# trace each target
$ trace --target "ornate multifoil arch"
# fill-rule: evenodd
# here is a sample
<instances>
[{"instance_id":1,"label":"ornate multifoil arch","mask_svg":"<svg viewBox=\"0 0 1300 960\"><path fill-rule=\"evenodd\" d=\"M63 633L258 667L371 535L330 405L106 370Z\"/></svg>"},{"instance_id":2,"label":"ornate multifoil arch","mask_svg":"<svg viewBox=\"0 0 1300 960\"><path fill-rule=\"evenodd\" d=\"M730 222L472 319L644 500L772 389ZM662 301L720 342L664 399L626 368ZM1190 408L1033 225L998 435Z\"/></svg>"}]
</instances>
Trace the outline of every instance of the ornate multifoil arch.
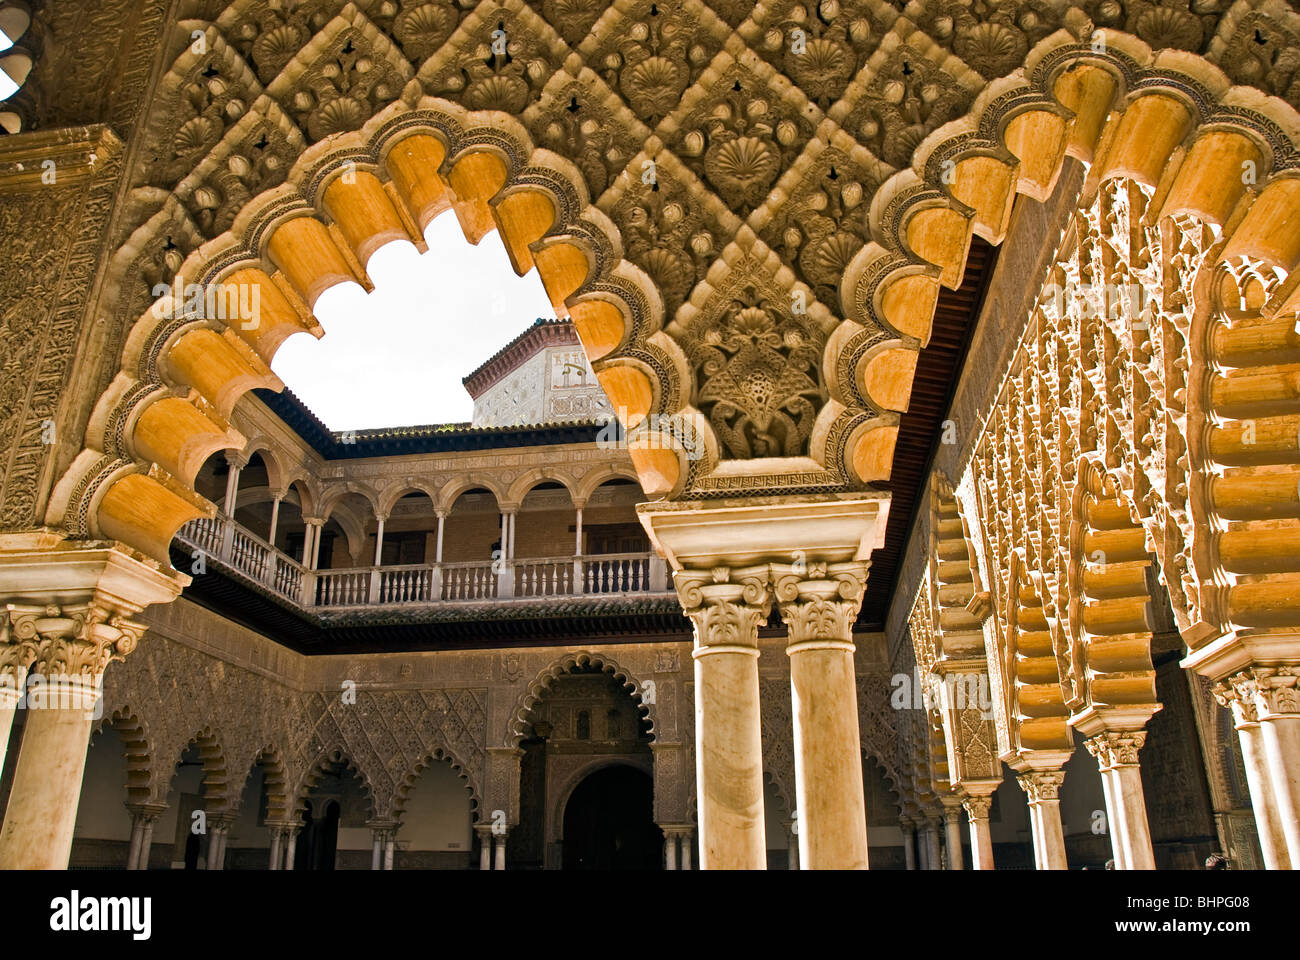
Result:
<instances>
[{"instance_id":1,"label":"ornate multifoil arch","mask_svg":"<svg viewBox=\"0 0 1300 960\"><path fill-rule=\"evenodd\" d=\"M242 800L243 790L253 770L260 764L264 771L263 789L267 800L266 822L282 822L288 819L292 804L291 800L290 777L281 752L274 744L267 744L259 748L246 767L246 772L232 806L232 813L236 813Z\"/></svg>"},{"instance_id":2,"label":"ornate multifoil arch","mask_svg":"<svg viewBox=\"0 0 1300 960\"><path fill-rule=\"evenodd\" d=\"M389 811L379 811L377 797L369 777L343 745L322 749L309 764L290 795L289 813L292 822L301 821L310 792L320 781L324 775L326 766L335 763L343 763L347 769L357 777L361 784L362 795L368 799L371 819L382 819Z\"/></svg>"},{"instance_id":3,"label":"ornate multifoil arch","mask_svg":"<svg viewBox=\"0 0 1300 960\"><path fill-rule=\"evenodd\" d=\"M208 816L224 815L238 807L238 796L232 796L227 753L221 739L210 726L204 726L200 731L188 739L176 755L177 761L191 744L197 747L204 774L203 783L203 807ZM175 775L175 761L161 776L155 779L152 801L165 802Z\"/></svg>"},{"instance_id":4,"label":"ornate multifoil arch","mask_svg":"<svg viewBox=\"0 0 1300 960\"><path fill-rule=\"evenodd\" d=\"M1077 682L1067 703L1072 713L1113 710L1150 715L1161 708L1156 696L1156 679L1152 656L1152 599L1149 579L1156 565L1148 546L1146 532L1115 476L1094 456L1085 456L1077 468L1070 527L1069 616L1071 628L1071 671Z\"/></svg>"},{"instance_id":5,"label":"ornate multifoil arch","mask_svg":"<svg viewBox=\"0 0 1300 960\"><path fill-rule=\"evenodd\" d=\"M966 521L950 484L935 472L930 481L930 544L928 569L934 651L931 670L937 679L935 703L942 723L951 782L955 787L968 780L987 780L1000 776L994 714L999 705L994 702L989 676L984 626L991 609L989 595L982 584Z\"/></svg>"},{"instance_id":6,"label":"ornate multifoil arch","mask_svg":"<svg viewBox=\"0 0 1300 960\"><path fill-rule=\"evenodd\" d=\"M126 705L114 710L110 716L97 724L95 733L101 733L106 726L111 726L121 738L127 770L126 794L128 803L146 803L151 799L154 768L154 754L146 723L136 711Z\"/></svg>"},{"instance_id":7,"label":"ornate multifoil arch","mask_svg":"<svg viewBox=\"0 0 1300 960\"><path fill-rule=\"evenodd\" d=\"M617 680L637 704L638 711L648 720L651 737L656 736L656 703L646 703L642 696L645 685L606 653L582 650L568 653L555 660L531 681L520 696L511 715L503 744L510 747L518 747L521 740L526 737L531 711L547 693L552 683L568 673L572 667L597 667Z\"/></svg>"},{"instance_id":8,"label":"ornate multifoil arch","mask_svg":"<svg viewBox=\"0 0 1300 960\"><path fill-rule=\"evenodd\" d=\"M465 784L471 803L471 815L474 820L479 819L479 808L481 804L479 784L475 783L472 774L449 747L441 746L425 753L403 776L396 789L392 809L394 818L398 820L402 818L412 790L424 771L435 762L444 763L450 767Z\"/></svg>"}]
</instances>

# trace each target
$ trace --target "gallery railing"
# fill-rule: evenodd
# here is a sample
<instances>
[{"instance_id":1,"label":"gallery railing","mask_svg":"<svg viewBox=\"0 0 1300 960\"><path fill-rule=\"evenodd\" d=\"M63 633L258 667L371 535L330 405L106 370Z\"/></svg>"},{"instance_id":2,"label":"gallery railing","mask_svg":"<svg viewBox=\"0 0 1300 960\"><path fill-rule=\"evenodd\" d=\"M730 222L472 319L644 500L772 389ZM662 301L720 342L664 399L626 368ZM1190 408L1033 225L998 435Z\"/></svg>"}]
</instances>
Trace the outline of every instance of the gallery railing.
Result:
<instances>
[{"instance_id":1,"label":"gallery railing","mask_svg":"<svg viewBox=\"0 0 1300 960\"><path fill-rule=\"evenodd\" d=\"M308 568L225 516L191 521L178 532L176 540L191 552L196 574L210 561L273 593L306 608L377 607L498 600L506 603L519 598L631 595L669 592L666 567L661 557L649 553L515 559L478 562L417 564L318 570Z\"/></svg>"}]
</instances>

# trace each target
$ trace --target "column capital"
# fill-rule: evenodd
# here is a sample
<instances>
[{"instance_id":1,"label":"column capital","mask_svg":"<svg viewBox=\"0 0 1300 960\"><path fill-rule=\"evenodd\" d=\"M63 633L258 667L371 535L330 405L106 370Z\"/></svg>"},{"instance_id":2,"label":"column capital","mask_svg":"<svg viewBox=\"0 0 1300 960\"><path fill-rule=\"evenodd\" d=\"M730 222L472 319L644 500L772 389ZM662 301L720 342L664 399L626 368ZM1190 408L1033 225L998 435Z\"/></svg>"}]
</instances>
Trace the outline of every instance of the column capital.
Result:
<instances>
[{"instance_id":1,"label":"column capital","mask_svg":"<svg viewBox=\"0 0 1300 960\"><path fill-rule=\"evenodd\" d=\"M1213 696L1220 705L1229 708L1232 712L1235 728L1239 730L1243 727L1258 724L1259 719L1255 694L1255 683L1248 670L1226 678L1215 683L1212 689Z\"/></svg>"},{"instance_id":2,"label":"column capital","mask_svg":"<svg viewBox=\"0 0 1300 960\"><path fill-rule=\"evenodd\" d=\"M992 795L966 795L962 801L962 805L966 811L971 821L984 820L988 819L992 803Z\"/></svg>"},{"instance_id":3,"label":"column capital","mask_svg":"<svg viewBox=\"0 0 1300 960\"><path fill-rule=\"evenodd\" d=\"M133 818L146 823L154 823L168 809L168 805L164 803L142 802L128 802L124 805Z\"/></svg>"},{"instance_id":4,"label":"column capital","mask_svg":"<svg viewBox=\"0 0 1300 960\"><path fill-rule=\"evenodd\" d=\"M1300 715L1300 667L1290 665L1264 666L1256 665L1233 675L1228 679L1236 696L1243 704L1243 713L1247 703L1253 708L1256 720L1268 720L1279 716Z\"/></svg>"},{"instance_id":5,"label":"column capital","mask_svg":"<svg viewBox=\"0 0 1300 960\"><path fill-rule=\"evenodd\" d=\"M790 642L786 652L794 652L804 644L819 644L829 641L852 645L852 629L862 602L867 575L868 563L859 561L840 563L770 564L770 575L781 616L788 628Z\"/></svg>"},{"instance_id":6,"label":"column capital","mask_svg":"<svg viewBox=\"0 0 1300 960\"><path fill-rule=\"evenodd\" d=\"M33 672L49 679L68 677L98 679L110 662L124 660L135 648L146 629L145 625L125 618L100 602L63 605L48 604L41 608L25 607L15 612L13 603L9 605L11 617L15 617L15 631L21 634L34 633L35 655L30 662Z\"/></svg>"},{"instance_id":7,"label":"column capital","mask_svg":"<svg viewBox=\"0 0 1300 960\"><path fill-rule=\"evenodd\" d=\"M1017 781L1027 797L1028 803L1033 804L1042 801L1059 801L1059 792L1064 779L1064 770L1032 770L1018 776Z\"/></svg>"},{"instance_id":8,"label":"column capital","mask_svg":"<svg viewBox=\"0 0 1300 960\"><path fill-rule=\"evenodd\" d=\"M1100 768L1103 772L1122 766L1138 766L1138 754L1145 742L1146 731L1106 731L1085 740L1085 745L1089 753L1097 759Z\"/></svg>"},{"instance_id":9,"label":"column capital","mask_svg":"<svg viewBox=\"0 0 1300 960\"><path fill-rule=\"evenodd\" d=\"M673 576L680 602L686 615L694 624L697 643L696 656L725 649L736 653L740 647L757 654L757 629L766 623L771 604L767 565L754 567L734 568L722 566L706 570L686 569L675 571Z\"/></svg>"}]
</instances>

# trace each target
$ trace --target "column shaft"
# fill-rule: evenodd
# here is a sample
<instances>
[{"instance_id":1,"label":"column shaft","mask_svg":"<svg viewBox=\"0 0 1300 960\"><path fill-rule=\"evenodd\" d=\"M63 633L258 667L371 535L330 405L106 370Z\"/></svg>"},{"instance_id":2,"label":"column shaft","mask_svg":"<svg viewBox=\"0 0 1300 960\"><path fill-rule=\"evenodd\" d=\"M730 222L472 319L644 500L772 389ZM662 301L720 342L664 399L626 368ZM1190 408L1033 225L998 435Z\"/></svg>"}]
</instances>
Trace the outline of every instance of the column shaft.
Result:
<instances>
[{"instance_id":1,"label":"column shaft","mask_svg":"<svg viewBox=\"0 0 1300 960\"><path fill-rule=\"evenodd\" d=\"M26 668L16 668L9 671L0 671L0 771L3 771L9 742L16 713L17 705L22 696L27 673ZM0 609L0 617L4 617L4 612Z\"/></svg>"},{"instance_id":2,"label":"column shaft","mask_svg":"<svg viewBox=\"0 0 1300 960\"><path fill-rule=\"evenodd\" d=\"M1273 786L1260 723L1243 721L1236 725L1262 856L1267 869L1291 869L1291 861L1279 809L1277 795Z\"/></svg>"},{"instance_id":3,"label":"column shaft","mask_svg":"<svg viewBox=\"0 0 1300 960\"><path fill-rule=\"evenodd\" d=\"M135 814L132 819L132 827L127 865L126 869L131 871L139 869L139 863L144 831L144 816Z\"/></svg>"},{"instance_id":4,"label":"column shaft","mask_svg":"<svg viewBox=\"0 0 1300 960\"><path fill-rule=\"evenodd\" d=\"M964 869L964 861L962 833L959 811L949 809L945 811L946 840L948 853L948 869L960 871Z\"/></svg>"},{"instance_id":5,"label":"column shaft","mask_svg":"<svg viewBox=\"0 0 1300 960\"><path fill-rule=\"evenodd\" d=\"M494 851L494 870L506 870L506 835L502 834L495 838Z\"/></svg>"},{"instance_id":6,"label":"column shaft","mask_svg":"<svg viewBox=\"0 0 1300 960\"><path fill-rule=\"evenodd\" d=\"M66 869L70 853L90 734L98 698L97 680L79 677L60 679L46 677L42 682L45 700L38 706L33 694L29 699L29 711L0 839L0 869Z\"/></svg>"},{"instance_id":7,"label":"column shaft","mask_svg":"<svg viewBox=\"0 0 1300 960\"><path fill-rule=\"evenodd\" d=\"M809 641L788 647L791 673L797 807L801 826L798 841L800 861L805 869L866 869L868 847L853 652L853 645L826 641Z\"/></svg>"},{"instance_id":8,"label":"column shaft","mask_svg":"<svg viewBox=\"0 0 1300 960\"><path fill-rule=\"evenodd\" d=\"M138 863L138 869L143 870L148 870L150 865L152 846L152 839L155 822L155 818L149 817L145 822L141 844L139 865Z\"/></svg>"},{"instance_id":9,"label":"column shaft","mask_svg":"<svg viewBox=\"0 0 1300 960\"><path fill-rule=\"evenodd\" d=\"M1260 711L1260 729L1281 828L1285 838L1288 856L1293 869L1300 864L1300 714L1270 714Z\"/></svg>"},{"instance_id":10,"label":"column shaft","mask_svg":"<svg viewBox=\"0 0 1300 960\"><path fill-rule=\"evenodd\" d=\"M270 848L268 869L274 871L280 871L283 857L282 849L283 843L283 829L277 828L272 831Z\"/></svg>"},{"instance_id":11,"label":"column shaft","mask_svg":"<svg viewBox=\"0 0 1300 960\"><path fill-rule=\"evenodd\" d=\"M675 831L665 831L665 869L671 871L677 870L677 858L678 836Z\"/></svg>"}]
</instances>

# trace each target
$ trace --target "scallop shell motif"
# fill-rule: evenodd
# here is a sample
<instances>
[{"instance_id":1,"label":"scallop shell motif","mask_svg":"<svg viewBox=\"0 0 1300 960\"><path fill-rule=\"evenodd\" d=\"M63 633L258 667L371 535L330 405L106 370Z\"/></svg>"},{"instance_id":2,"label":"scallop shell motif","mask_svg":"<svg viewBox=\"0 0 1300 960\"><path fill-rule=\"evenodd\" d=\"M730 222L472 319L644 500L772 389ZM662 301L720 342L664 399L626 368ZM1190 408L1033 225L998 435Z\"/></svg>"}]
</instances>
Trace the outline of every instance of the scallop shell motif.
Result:
<instances>
[{"instance_id":1,"label":"scallop shell motif","mask_svg":"<svg viewBox=\"0 0 1300 960\"><path fill-rule=\"evenodd\" d=\"M780 159L774 145L755 137L745 136L716 145L706 153L704 164L707 177L733 208L752 208L761 202L779 172Z\"/></svg>"},{"instance_id":2,"label":"scallop shell motif","mask_svg":"<svg viewBox=\"0 0 1300 960\"><path fill-rule=\"evenodd\" d=\"M308 132L315 142L336 133L351 131L359 128L364 122L368 115L367 105L351 97L343 96L331 100L321 106L311 114L307 122Z\"/></svg>"},{"instance_id":3,"label":"scallop shell motif","mask_svg":"<svg viewBox=\"0 0 1300 960\"><path fill-rule=\"evenodd\" d=\"M274 79L296 54L303 44L303 38L295 27L285 24L264 33L253 43L252 55L259 76L264 83Z\"/></svg>"},{"instance_id":4,"label":"scallop shell motif","mask_svg":"<svg viewBox=\"0 0 1300 960\"><path fill-rule=\"evenodd\" d=\"M1021 63L1028 49L1028 41L1020 31L996 22L980 24L960 33L954 46L955 52L970 66L987 79L1008 74Z\"/></svg>"},{"instance_id":5,"label":"scallop shell motif","mask_svg":"<svg viewBox=\"0 0 1300 960\"><path fill-rule=\"evenodd\" d=\"M621 84L622 91L635 111L642 116L664 116L676 107L686 86L684 77L676 64L664 57L653 56L643 60L624 72Z\"/></svg>"},{"instance_id":6,"label":"scallop shell motif","mask_svg":"<svg viewBox=\"0 0 1300 960\"><path fill-rule=\"evenodd\" d=\"M640 265L655 283L663 298L666 312L669 316L684 302L694 282L694 270L691 261L683 252L664 247L657 247L650 250L640 261Z\"/></svg>"},{"instance_id":7,"label":"scallop shell motif","mask_svg":"<svg viewBox=\"0 0 1300 960\"><path fill-rule=\"evenodd\" d=\"M456 17L448 8L437 4L427 3L402 12L394 22L394 35L401 44L404 52L413 60L422 60L433 54L450 36L456 25Z\"/></svg>"},{"instance_id":8,"label":"scallop shell motif","mask_svg":"<svg viewBox=\"0 0 1300 960\"><path fill-rule=\"evenodd\" d=\"M529 100L529 88L525 82L515 77L498 74L473 83L466 92L466 105L475 110L496 110L513 114L521 113Z\"/></svg>"},{"instance_id":9,"label":"scallop shell motif","mask_svg":"<svg viewBox=\"0 0 1300 960\"><path fill-rule=\"evenodd\" d=\"M1157 7L1145 11L1137 20L1135 30L1139 37L1153 48L1173 48L1187 50L1200 50L1203 34L1203 29L1197 17L1187 12L1167 7Z\"/></svg>"},{"instance_id":10,"label":"scallop shell motif","mask_svg":"<svg viewBox=\"0 0 1300 960\"><path fill-rule=\"evenodd\" d=\"M808 41L804 52L797 54L792 51L786 54L787 70L810 99L820 102L832 101L839 98L850 80L855 63L843 44L824 38L816 38Z\"/></svg>"}]
</instances>

